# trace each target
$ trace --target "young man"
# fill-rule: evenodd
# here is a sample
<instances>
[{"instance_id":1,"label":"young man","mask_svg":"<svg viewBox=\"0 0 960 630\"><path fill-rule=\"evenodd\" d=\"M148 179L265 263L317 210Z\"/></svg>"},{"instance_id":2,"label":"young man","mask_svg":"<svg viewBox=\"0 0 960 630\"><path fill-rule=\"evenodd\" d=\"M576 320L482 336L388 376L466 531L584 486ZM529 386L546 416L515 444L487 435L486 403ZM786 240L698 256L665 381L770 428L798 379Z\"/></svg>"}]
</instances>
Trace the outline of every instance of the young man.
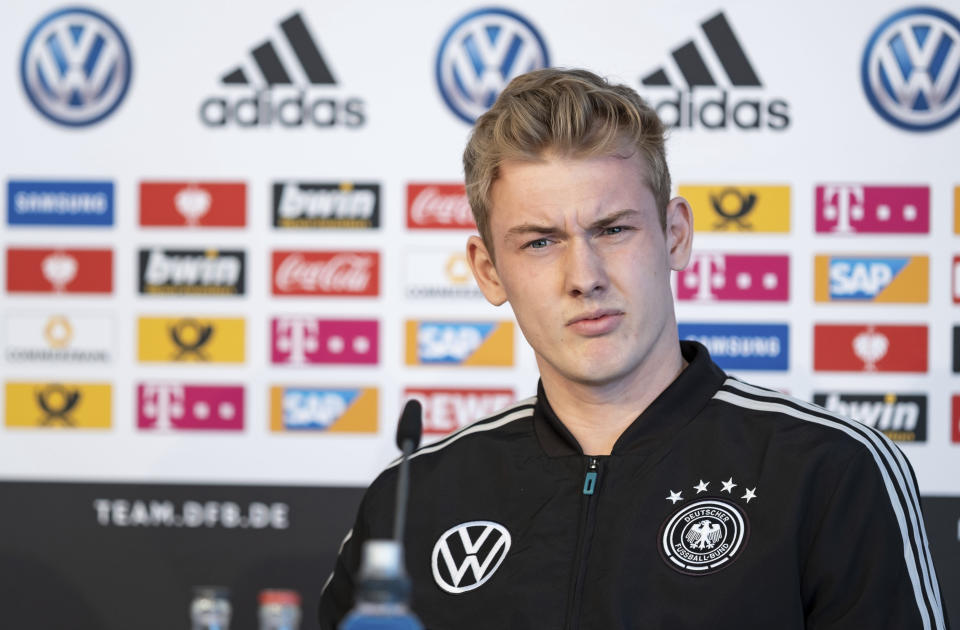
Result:
<instances>
[{"instance_id":1,"label":"young man","mask_svg":"<svg viewBox=\"0 0 960 630\"><path fill-rule=\"evenodd\" d=\"M928 549L913 472L901 452L878 432L801 401L727 377L698 343L679 342L669 275L687 264L692 242L692 211L682 198L671 199L661 121L636 93L584 71L547 69L516 78L476 125L464 155L467 190L481 236L468 239L468 257L482 293L496 306L509 302L536 357L541 377L538 394L416 452L411 461L412 493L405 544L413 607L428 629L776 628L780 629L945 628L940 592ZM370 486L321 600L321 624L332 629L351 606L362 541L390 536L397 468L390 467Z\"/></svg>"}]
</instances>

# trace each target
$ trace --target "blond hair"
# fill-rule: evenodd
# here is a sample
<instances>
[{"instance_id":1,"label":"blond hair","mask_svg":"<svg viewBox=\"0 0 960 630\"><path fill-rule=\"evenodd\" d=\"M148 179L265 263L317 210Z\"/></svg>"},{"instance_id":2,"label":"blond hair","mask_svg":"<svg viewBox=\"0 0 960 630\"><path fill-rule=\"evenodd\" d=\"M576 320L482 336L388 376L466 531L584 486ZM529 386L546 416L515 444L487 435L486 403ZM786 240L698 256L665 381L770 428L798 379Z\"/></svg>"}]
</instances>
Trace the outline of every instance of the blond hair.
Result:
<instances>
[{"instance_id":1,"label":"blond hair","mask_svg":"<svg viewBox=\"0 0 960 630\"><path fill-rule=\"evenodd\" d=\"M611 83L587 70L550 68L527 73L513 79L500 95L492 107L477 120L463 156L467 196L481 236L491 255L493 251L489 220L491 188L498 176L500 166L507 160L539 161L548 153L580 158L608 155L627 157L638 151L647 166L647 181L657 204L661 226L665 229L666 207L670 197L671 186L664 145L664 126L654 110L632 88Z\"/></svg>"}]
</instances>

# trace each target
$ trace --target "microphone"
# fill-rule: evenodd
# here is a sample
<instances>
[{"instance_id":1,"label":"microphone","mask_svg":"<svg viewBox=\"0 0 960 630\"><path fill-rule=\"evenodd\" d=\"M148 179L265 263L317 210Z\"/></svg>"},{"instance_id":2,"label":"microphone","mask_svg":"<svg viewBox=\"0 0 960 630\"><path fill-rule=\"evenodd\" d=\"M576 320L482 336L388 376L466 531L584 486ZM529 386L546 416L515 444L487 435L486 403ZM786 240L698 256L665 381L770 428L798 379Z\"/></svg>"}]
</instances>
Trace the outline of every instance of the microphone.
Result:
<instances>
[{"instance_id":1,"label":"microphone","mask_svg":"<svg viewBox=\"0 0 960 630\"><path fill-rule=\"evenodd\" d=\"M396 443L402 454L399 468L394 519L394 535L392 540L368 540L364 543L357 595L355 606L340 625L340 630L423 630L423 626L408 607L410 584L404 569L403 548L403 539L409 490L409 457L419 444L422 432L422 406L418 400L409 400L405 405L397 428Z\"/></svg>"},{"instance_id":2,"label":"microphone","mask_svg":"<svg viewBox=\"0 0 960 630\"><path fill-rule=\"evenodd\" d=\"M409 456L419 445L422 433L422 405L418 400L412 399L406 402L398 424L396 436L396 443L402 454L400 465L396 496L396 508L394 526L394 539L402 549L406 517L406 512L409 493Z\"/></svg>"}]
</instances>

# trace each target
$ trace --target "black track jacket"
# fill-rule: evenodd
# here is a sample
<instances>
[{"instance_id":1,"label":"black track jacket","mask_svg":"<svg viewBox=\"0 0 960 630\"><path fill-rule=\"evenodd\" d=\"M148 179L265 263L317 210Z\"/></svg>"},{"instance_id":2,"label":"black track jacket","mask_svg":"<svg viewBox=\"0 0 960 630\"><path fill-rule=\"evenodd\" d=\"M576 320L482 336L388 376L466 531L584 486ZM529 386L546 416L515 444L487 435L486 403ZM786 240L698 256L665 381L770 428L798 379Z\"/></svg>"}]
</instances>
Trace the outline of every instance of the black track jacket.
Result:
<instances>
[{"instance_id":1,"label":"black track jacket","mask_svg":"<svg viewBox=\"0 0 960 630\"><path fill-rule=\"evenodd\" d=\"M681 342L688 366L618 439L610 456L588 457L554 413L542 392L416 451L411 461L411 491L405 548L407 569L413 582L412 606L428 630L570 629L589 630L650 629L945 629L940 593L926 539L914 475L904 455L879 432L805 402L728 377L712 361L703 345ZM363 540L391 537L397 466L387 468L368 489L320 601L321 628L332 630L351 607Z\"/></svg>"}]
</instances>

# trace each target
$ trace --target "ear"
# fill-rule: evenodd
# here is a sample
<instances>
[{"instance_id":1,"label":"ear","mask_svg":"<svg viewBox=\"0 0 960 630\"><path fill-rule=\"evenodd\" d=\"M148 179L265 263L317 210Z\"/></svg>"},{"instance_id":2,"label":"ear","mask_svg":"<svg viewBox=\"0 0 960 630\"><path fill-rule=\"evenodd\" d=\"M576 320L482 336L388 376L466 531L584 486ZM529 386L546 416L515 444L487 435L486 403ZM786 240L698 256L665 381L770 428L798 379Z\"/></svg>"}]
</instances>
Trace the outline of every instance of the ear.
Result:
<instances>
[{"instance_id":1,"label":"ear","mask_svg":"<svg viewBox=\"0 0 960 630\"><path fill-rule=\"evenodd\" d=\"M693 232L693 220L691 207L683 197L675 197L668 203L666 213L666 230L667 252L671 270L681 270L685 268L689 261L692 248Z\"/></svg>"},{"instance_id":2,"label":"ear","mask_svg":"<svg viewBox=\"0 0 960 630\"><path fill-rule=\"evenodd\" d=\"M500 281L493 258L480 237L474 235L469 237L466 250L467 259L476 281L481 291L489 302L495 306L499 306L507 301L506 291Z\"/></svg>"}]
</instances>

